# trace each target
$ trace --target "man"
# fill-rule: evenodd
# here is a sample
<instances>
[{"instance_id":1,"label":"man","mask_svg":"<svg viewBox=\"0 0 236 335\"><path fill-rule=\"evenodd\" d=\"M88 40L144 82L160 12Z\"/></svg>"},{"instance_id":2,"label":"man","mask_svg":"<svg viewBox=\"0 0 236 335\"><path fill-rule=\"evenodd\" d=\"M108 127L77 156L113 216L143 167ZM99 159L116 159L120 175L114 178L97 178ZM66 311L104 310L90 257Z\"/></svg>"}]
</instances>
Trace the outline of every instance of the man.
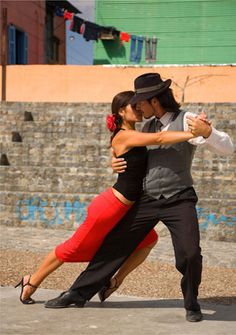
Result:
<instances>
[{"instance_id":1,"label":"man","mask_svg":"<svg viewBox=\"0 0 236 335\"><path fill-rule=\"evenodd\" d=\"M202 317L201 309L197 300L199 286L201 281L202 263L201 250L199 244L199 228L195 205L197 201L197 196L192 186L193 182L190 171L196 145L203 144L213 151L224 154L231 154L233 150L233 145L228 135L213 128L210 124L181 111L179 105L175 100L170 88L171 80L163 81L158 73L147 73L135 79L135 89L136 93L131 102L148 119L154 117L144 125L144 132L152 132L168 130L184 130L189 127L193 132L195 128L201 129L202 138L197 138L190 141L168 146L150 146L148 156L147 172L144 182L144 193L127 214L109 234L101 247L86 269L76 280L69 291L62 293L59 297L47 302L45 308L60 308L67 307L73 304L80 308L101 289L108 284L111 278L149 231L155 226L158 221L162 221L169 229L173 243L176 260L176 268L182 273L181 287L183 294L187 320L193 322L200 321ZM125 168L122 161L120 170Z\"/></svg>"}]
</instances>

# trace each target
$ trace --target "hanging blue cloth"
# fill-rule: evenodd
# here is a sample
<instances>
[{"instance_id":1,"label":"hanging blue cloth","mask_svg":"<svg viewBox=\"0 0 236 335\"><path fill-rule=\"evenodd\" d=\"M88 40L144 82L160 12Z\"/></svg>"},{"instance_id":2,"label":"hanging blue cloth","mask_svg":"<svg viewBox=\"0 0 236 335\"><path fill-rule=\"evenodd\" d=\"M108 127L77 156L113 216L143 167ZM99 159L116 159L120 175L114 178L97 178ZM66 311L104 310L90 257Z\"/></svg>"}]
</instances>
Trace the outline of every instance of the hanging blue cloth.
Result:
<instances>
[{"instance_id":1,"label":"hanging blue cloth","mask_svg":"<svg viewBox=\"0 0 236 335\"><path fill-rule=\"evenodd\" d=\"M63 11L60 7L56 6L55 9L55 15L61 17L65 16L64 15L64 9Z\"/></svg>"},{"instance_id":2,"label":"hanging blue cloth","mask_svg":"<svg viewBox=\"0 0 236 335\"><path fill-rule=\"evenodd\" d=\"M141 60L142 54L143 40L143 36L141 36L131 35L130 55L130 61L133 62L139 63Z\"/></svg>"}]
</instances>

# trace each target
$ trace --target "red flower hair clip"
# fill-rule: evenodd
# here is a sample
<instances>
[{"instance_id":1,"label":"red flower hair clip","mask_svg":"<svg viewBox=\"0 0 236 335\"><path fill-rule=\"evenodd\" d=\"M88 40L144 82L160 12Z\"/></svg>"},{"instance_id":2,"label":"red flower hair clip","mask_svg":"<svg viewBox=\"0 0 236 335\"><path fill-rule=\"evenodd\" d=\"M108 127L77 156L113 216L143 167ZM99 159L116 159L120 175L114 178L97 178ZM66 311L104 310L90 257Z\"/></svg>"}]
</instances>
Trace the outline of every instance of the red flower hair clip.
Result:
<instances>
[{"instance_id":1,"label":"red flower hair clip","mask_svg":"<svg viewBox=\"0 0 236 335\"><path fill-rule=\"evenodd\" d=\"M108 114L110 115L107 115L106 120L106 125L107 129L108 129L112 132L114 132L115 131L117 127L115 123L116 116L112 114Z\"/></svg>"}]
</instances>

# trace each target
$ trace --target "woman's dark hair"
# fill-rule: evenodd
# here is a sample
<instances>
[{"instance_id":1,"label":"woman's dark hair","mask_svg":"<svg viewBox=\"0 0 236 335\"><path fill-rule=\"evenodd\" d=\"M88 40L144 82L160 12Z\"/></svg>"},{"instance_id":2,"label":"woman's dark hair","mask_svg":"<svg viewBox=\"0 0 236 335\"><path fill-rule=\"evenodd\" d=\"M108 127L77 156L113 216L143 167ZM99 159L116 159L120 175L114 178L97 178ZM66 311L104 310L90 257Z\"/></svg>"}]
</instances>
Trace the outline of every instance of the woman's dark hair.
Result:
<instances>
[{"instance_id":1,"label":"woman's dark hair","mask_svg":"<svg viewBox=\"0 0 236 335\"><path fill-rule=\"evenodd\" d=\"M157 96L156 97L160 103L161 105L165 110L165 111L170 112L178 113L181 106L175 99L173 94L172 89L169 88L161 94ZM147 100L149 101L150 102L152 98Z\"/></svg>"},{"instance_id":2,"label":"woman's dark hair","mask_svg":"<svg viewBox=\"0 0 236 335\"><path fill-rule=\"evenodd\" d=\"M111 141L121 128L122 122L123 121L122 118L119 113L120 109L121 108L125 107L129 104L131 99L134 95L134 92L132 91L124 91L119 93L113 98L112 102L111 107L112 116L113 114L115 116L115 120L116 128L111 137Z\"/></svg>"}]
</instances>

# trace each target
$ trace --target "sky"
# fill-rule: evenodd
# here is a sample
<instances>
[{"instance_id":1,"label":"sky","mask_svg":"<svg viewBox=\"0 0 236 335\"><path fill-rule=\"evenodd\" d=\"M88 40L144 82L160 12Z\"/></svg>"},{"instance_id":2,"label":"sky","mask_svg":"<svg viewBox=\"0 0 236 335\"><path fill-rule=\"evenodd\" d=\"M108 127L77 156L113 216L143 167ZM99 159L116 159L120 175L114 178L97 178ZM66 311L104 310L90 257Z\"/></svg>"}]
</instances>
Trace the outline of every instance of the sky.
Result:
<instances>
[{"instance_id":1,"label":"sky","mask_svg":"<svg viewBox=\"0 0 236 335\"><path fill-rule=\"evenodd\" d=\"M88 42L84 39L82 35L73 32L69 30L70 23L68 20L66 23L66 36L67 46L66 51L67 59L66 63L68 64L89 65L93 64L93 45L94 41L88 41ZM82 12L82 14L78 14L76 15L91 22L95 22L95 0L68 0L72 4Z\"/></svg>"}]
</instances>

